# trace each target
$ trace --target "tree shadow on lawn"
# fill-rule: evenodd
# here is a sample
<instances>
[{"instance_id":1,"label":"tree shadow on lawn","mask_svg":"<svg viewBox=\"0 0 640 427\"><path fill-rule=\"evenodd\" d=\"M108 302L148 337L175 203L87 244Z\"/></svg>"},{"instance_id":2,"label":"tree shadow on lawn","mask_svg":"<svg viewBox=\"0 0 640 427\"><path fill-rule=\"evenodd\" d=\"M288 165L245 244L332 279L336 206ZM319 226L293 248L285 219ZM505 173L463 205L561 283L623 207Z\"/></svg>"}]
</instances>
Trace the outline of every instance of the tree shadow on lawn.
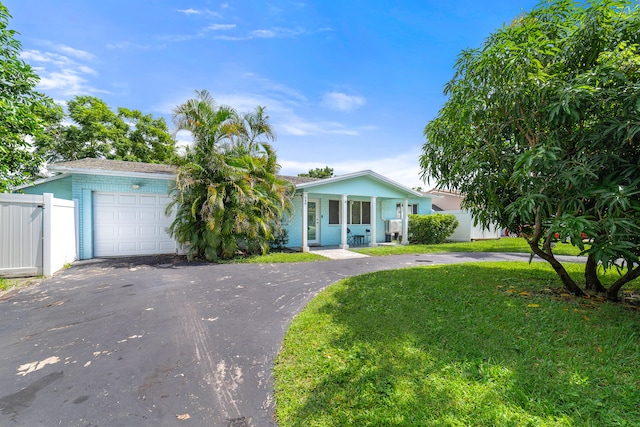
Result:
<instances>
[{"instance_id":1,"label":"tree shadow on lawn","mask_svg":"<svg viewBox=\"0 0 640 427\"><path fill-rule=\"evenodd\" d=\"M349 279L331 287L312 302L293 324L290 331L307 344L303 355L288 355L286 339L284 352L279 359L295 365L304 358L310 365L291 369L292 374L303 374L303 378L276 377L277 388L298 387L307 389L299 402L278 402L278 417L282 426L325 425L607 425L618 423L640 422L635 399L638 384L630 380L640 365L637 347L631 365L622 369L608 359L617 351L634 351L620 347L620 338L638 333L625 329L637 322L637 315L612 304L584 305L578 300L555 300L542 293L551 284L556 285L554 273L544 266L535 267L521 263L509 265L509 270L494 264L474 264L430 267L380 272Z\"/></svg>"}]
</instances>

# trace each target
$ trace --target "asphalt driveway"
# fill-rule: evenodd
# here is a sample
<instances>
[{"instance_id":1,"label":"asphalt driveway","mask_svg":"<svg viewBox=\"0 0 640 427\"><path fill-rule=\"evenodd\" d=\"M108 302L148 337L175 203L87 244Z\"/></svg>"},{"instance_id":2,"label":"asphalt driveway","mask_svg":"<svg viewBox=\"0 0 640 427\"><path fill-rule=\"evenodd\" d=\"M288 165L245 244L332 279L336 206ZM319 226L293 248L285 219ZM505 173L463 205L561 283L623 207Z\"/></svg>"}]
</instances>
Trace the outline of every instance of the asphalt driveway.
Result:
<instances>
[{"instance_id":1,"label":"asphalt driveway","mask_svg":"<svg viewBox=\"0 0 640 427\"><path fill-rule=\"evenodd\" d=\"M186 262L183 258L171 257L95 260L80 263L36 285L10 292L0 297L0 426L274 426L272 366L289 323L311 298L328 285L342 278L367 272L403 267L483 260L528 260L528 255L488 254L468 253L395 256L293 264L235 264L217 265Z\"/></svg>"}]
</instances>

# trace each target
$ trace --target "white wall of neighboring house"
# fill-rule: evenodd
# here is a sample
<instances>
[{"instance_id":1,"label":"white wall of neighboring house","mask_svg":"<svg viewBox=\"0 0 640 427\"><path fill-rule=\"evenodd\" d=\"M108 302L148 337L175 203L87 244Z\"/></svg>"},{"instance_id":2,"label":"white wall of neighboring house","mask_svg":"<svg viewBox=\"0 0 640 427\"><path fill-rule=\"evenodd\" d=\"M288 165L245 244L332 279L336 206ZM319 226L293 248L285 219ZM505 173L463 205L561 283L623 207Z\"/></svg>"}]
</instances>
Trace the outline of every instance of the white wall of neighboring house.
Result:
<instances>
[{"instance_id":1,"label":"white wall of neighboring house","mask_svg":"<svg viewBox=\"0 0 640 427\"><path fill-rule=\"evenodd\" d=\"M432 204L445 211L457 210L461 210L461 203L463 198L460 194L446 191L438 190L431 190L426 193L435 197L434 198Z\"/></svg>"},{"instance_id":2,"label":"white wall of neighboring house","mask_svg":"<svg viewBox=\"0 0 640 427\"><path fill-rule=\"evenodd\" d=\"M451 236L449 236L448 240L455 241L467 241L487 239L499 239L502 234L501 229L494 227L488 229L483 229L480 225L474 226L472 216L468 211L460 210L452 210L448 211L442 211L437 213L446 214L452 214L458 219L459 225Z\"/></svg>"},{"instance_id":3,"label":"white wall of neighboring house","mask_svg":"<svg viewBox=\"0 0 640 427\"><path fill-rule=\"evenodd\" d=\"M77 234L75 202L61 199L55 199L51 193L45 193L44 195L0 194L0 276L9 277L42 275L49 276L77 258L77 249L76 238Z\"/></svg>"}]
</instances>

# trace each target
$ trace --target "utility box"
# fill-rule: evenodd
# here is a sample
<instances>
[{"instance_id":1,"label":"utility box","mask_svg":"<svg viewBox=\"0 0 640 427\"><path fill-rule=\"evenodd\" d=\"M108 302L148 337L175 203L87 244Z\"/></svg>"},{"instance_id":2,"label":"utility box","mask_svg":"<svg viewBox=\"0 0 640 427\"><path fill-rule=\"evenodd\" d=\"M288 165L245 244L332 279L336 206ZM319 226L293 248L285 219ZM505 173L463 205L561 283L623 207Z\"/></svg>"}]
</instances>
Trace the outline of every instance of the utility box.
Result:
<instances>
[{"instance_id":1,"label":"utility box","mask_svg":"<svg viewBox=\"0 0 640 427\"><path fill-rule=\"evenodd\" d=\"M385 225L385 232L389 234L398 234L402 233L402 220L400 219L389 219L391 220L386 220Z\"/></svg>"}]
</instances>

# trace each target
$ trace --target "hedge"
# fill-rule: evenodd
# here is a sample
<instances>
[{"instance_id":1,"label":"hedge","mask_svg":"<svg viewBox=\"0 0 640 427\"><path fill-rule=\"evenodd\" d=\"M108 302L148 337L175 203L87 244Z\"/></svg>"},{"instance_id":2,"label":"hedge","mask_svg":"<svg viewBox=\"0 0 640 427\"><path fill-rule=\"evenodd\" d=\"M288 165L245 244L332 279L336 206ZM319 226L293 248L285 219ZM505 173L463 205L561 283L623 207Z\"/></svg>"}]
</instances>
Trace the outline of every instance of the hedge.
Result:
<instances>
[{"instance_id":1,"label":"hedge","mask_svg":"<svg viewBox=\"0 0 640 427\"><path fill-rule=\"evenodd\" d=\"M420 244L432 244L443 243L455 230L460 224L454 215L448 214L413 215L409 215L408 234L409 243Z\"/></svg>"}]
</instances>

